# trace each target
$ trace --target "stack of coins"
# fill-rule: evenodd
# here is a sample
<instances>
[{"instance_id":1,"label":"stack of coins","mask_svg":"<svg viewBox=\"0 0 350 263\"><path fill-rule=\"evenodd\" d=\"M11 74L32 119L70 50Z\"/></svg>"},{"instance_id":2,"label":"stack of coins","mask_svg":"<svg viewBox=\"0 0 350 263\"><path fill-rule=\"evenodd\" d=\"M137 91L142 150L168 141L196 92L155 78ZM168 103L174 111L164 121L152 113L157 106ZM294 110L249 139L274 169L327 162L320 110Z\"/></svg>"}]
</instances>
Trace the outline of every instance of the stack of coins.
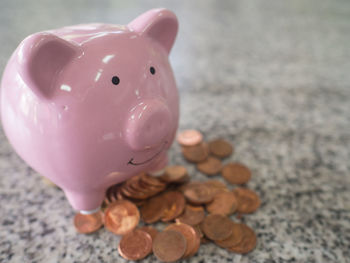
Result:
<instances>
[{"instance_id":1,"label":"stack of coins","mask_svg":"<svg viewBox=\"0 0 350 263\"><path fill-rule=\"evenodd\" d=\"M181 145L184 158L190 162L195 163L198 170L209 176L221 175L228 184L215 179L204 181L191 181L187 169L183 166L167 166L163 175L156 177L143 173L135 176L123 183L110 187L107 191L102 211L89 215L76 214L74 221L77 232L86 234L94 232L104 225L106 229L118 235L122 235L118 248L119 254L127 260L140 260L152 253L162 262L171 262L181 259L187 259L196 254L200 246L211 241L218 246L239 254L246 254L255 248L257 241L254 231L248 226L242 223L233 221L230 217L236 213L238 217L234 220L240 219L242 215L252 213L260 207L260 199L255 192L243 186L236 187L230 190L229 185L245 185L251 178L251 171L243 164L230 162L223 165L222 160L233 154L233 148L230 143L222 139L213 140L207 143L203 141L203 135L197 130L187 130L178 135L177 140ZM152 224L162 222L167 224L160 233ZM138 227L140 221L146 226Z\"/></svg>"}]
</instances>

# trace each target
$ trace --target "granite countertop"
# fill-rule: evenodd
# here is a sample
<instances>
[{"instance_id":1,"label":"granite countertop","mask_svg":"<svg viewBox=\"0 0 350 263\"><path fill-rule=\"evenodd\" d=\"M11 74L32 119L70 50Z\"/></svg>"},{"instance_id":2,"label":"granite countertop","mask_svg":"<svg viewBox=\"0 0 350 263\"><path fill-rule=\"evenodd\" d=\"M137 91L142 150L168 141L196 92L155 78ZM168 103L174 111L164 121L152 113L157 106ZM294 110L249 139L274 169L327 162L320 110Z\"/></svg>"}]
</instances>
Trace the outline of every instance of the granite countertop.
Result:
<instances>
[{"instance_id":1,"label":"granite countertop","mask_svg":"<svg viewBox=\"0 0 350 263\"><path fill-rule=\"evenodd\" d=\"M126 23L147 9L165 5L179 16L180 32L170 59L177 79L181 97L181 112L180 129L193 128L201 130L207 140L221 136L234 143L235 153L230 159L245 163L252 169L253 177L248 186L258 192L262 200L261 208L255 214L244 216L244 221L257 231L258 241L257 249L245 256L232 254L211 244L202 246L197 255L188 262L350 262L350 32L350 1L327 1L291 1L230 0L172 1L68 1L20 1L1 0L0 5L0 72L4 69L6 61L22 39L33 32L74 24L88 22ZM72 223L74 212L66 200L62 191L46 185L38 174L27 166L13 151L1 130L0 135L0 262L126 262L117 253L118 237L104 230L91 235L80 235L76 233ZM206 179L181 157L179 146L174 144L170 152L170 164L185 164L194 179ZM150 256L144 262L156 262L155 256Z\"/></svg>"}]
</instances>

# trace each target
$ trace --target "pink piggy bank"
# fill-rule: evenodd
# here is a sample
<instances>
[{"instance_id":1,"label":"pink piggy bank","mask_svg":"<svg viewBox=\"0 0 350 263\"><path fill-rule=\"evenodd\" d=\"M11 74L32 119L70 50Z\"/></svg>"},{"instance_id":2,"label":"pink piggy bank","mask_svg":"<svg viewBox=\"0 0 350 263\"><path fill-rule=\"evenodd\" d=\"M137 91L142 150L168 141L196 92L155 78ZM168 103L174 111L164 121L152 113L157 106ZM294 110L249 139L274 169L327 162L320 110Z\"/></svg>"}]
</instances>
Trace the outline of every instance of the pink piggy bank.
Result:
<instances>
[{"instance_id":1,"label":"pink piggy bank","mask_svg":"<svg viewBox=\"0 0 350 263\"><path fill-rule=\"evenodd\" d=\"M163 168L167 163L167 152L173 141L178 126L179 110L179 99L175 81L168 57L175 40L178 28L177 18L173 13L165 9L155 9L142 14L126 26L103 24L89 24L73 26L34 34L26 38L13 53L5 69L1 85L1 112L4 131L19 156L35 170L62 188L74 209L87 213L91 213L98 210L104 198L106 189L112 185L125 180L142 171L154 172Z\"/></svg>"}]
</instances>

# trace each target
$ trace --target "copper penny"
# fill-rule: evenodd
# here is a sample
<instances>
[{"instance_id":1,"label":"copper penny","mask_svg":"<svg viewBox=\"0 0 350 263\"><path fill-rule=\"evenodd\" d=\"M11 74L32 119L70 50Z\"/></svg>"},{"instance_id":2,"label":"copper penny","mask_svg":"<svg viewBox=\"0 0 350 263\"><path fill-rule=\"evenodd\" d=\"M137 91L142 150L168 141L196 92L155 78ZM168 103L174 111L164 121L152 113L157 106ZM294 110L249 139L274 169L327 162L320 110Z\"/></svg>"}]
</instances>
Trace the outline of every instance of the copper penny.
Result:
<instances>
[{"instance_id":1,"label":"copper penny","mask_svg":"<svg viewBox=\"0 0 350 263\"><path fill-rule=\"evenodd\" d=\"M205 212L203 207L201 206L196 206L186 205L185 209L183 214L177 218L176 217L176 222L187 224L193 226L200 224L204 219L205 217Z\"/></svg>"},{"instance_id":2,"label":"copper penny","mask_svg":"<svg viewBox=\"0 0 350 263\"><path fill-rule=\"evenodd\" d=\"M145 189L144 185L141 184L140 176L135 176L126 181L126 183L127 187L137 192L143 192L143 193L147 192L148 188L147 186Z\"/></svg>"},{"instance_id":3,"label":"copper penny","mask_svg":"<svg viewBox=\"0 0 350 263\"><path fill-rule=\"evenodd\" d=\"M182 182L186 180L188 176L187 169L183 166L175 165L177 166L170 166L166 167L164 174L159 178L163 181L167 183L171 183Z\"/></svg>"},{"instance_id":4,"label":"copper penny","mask_svg":"<svg viewBox=\"0 0 350 263\"><path fill-rule=\"evenodd\" d=\"M195 225L197 226L193 226L193 227L195 230L197 234L200 238L204 237L204 235L200 227L200 225Z\"/></svg>"},{"instance_id":5,"label":"copper penny","mask_svg":"<svg viewBox=\"0 0 350 263\"><path fill-rule=\"evenodd\" d=\"M127 234L122 237L119 244L118 249L119 254L124 258L128 260L139 260L144 258L149 255L152 251L152 239L150 235L146 232L138 229Z\"/></svg>"},{"instance_id":6,"label":"copper penny","mask_svg":"<svg viewBox=\"0 0 350 263\"><path fill-rule=\"evenodd\" d=\"M188 184L184 190L184 195L189 202L195 205L206 204L212 201L213 199L213 193L211 192L209 187L203 183L197 182L195 183Z\"/></svg>"},{"instance_id":7,"label":"copper penny","mask_svg":"<svg viewBox=\"0 0 350 263\"><path fill-rule=\"evenodd\" d=\"M173 220L180 215L181 215L184 210L186 201L182 193L177 191L170 191L165 193L161 196L164 198L165 205L165 209L161 218L162 222L167 222Z\"/></svg>"},{"instance_id":8,"label":"copper penny","mask_svg":"<svg viewBox=\"0 0 350 263\"><path fill-rule=\"evenodd\" d=\"M104 201L103 199L102 208L104 209L107 205L111 203L107 197L105 197Z\"/></svg>"},{"instance_id":9,"label":"copper penny","mask_svg":"<svg viewBox=\"0 0 350 263\"><path fill-rule=\"evenodd\" d=\"M249 189L245 188L237 188L233 190L238 202L238 206L237 211L242 214L252 213L252 212L256 211L259 207L261 202L260 199L257 194L253 191Z\"/></svg>"},{"instance_id":10,"label":"copper penny","mask_svg":"<svg viewBox=\"0 0 350 263\"><path fill-rule=\"evenodd\" d=\"M171 230L179 232L186 238L187 243L187 247L185 252L183 256L184 259L189 257L189 256L193 255L197 252L200 245L200 239L195 230L192 226L185 224L179 223L175 223L177 224L172 224L165 228L165 231Z\"/></svg>"},{"instance_id":11,"label":"copper penny","mask_svg":"<svg viewBox=\"0 0 350 263\"><path fill-rule=\"evenodd\" d=\"M223 158L227 157L231 155L233 151L233 148L231 144L225 140L221 139L217 139L209 142L209 147L210 153L216 156L216 157Z\"/></svg>"},{"instance_id":12,"label":"copper penny","mask_svg":"<svg viewBox=\"0 0 350 263\"><path fill-rule=\"evenodd\" d=\"M150 185L145 183L140 180L138 185L137 187L141 188L143 192L147 193L148 197L148 198L158 194L159 193L165 190L166 186L166 184L163 185L165 186L158 186Z\"/></svg>"},{"instance_id":13,"label":"copper penny","mask_svg":"<svg viewBox=\"0 0 350 263\"><path fill-rule=\"evenodd\" d=\"M126 199L122 193L121 190L121 186L117 188L115 194L116 198L118 199L116 200L125 200Z\"/></svg>"},{"instance_id":14,"label":"copper penny","mask_svg":"<svg viewBox=\"0 0 350 263\"><path fill-rule=\"evenodd\" d=\"M125 196L129 198L138 199L146 199L150 196L145 192L136 190L131 187L130 188L130 184L128 181L123 184L121 188L121 193Z\"/></svg>"},{"instance_id":15,"label":"copper penny","mask_svg":"<svg viewBox=\"0 0 350 263\"><path fill-rule=\"evenodd\" d=\"M223 215L217 214L209 214L204 220L201 224L201 228L207 238L208 238L215 241L227 239L232 233L232 225L231 227L232 222L229 218Z\"/></svg>"},{"instance_id":16,"label":"copper penny","mask_svg":"<svg viewBox=\"0 0 350 263\"><path fill-rule=\"evenodd\" d=\"M201 172L208 175L214 175L219 174L222 168L222 163L220 159L214 157L210 157L210 155L205 161L197 164L197 169Z\"/></svg>"},{"instance_id":17,"label":"copper penny","mask_svg":"<svg viewBox=\"0 0 350 263\"><path fill-rule=\"evenodd\" d=\"M228 247L228 251L229 250L236 253L242 254L246 254L253 250L256 246L257 242L256 234L254 232L251 228L244 224L239 224L240 227L243 233L243 237L241 242L234 246Z\"/></svg>"},{"instance_id":18,"label":"copper penny","mask_svg":"<svg viewBox=\"0 0 350 263\"><path fill-rule=\"evenodd\" d=\"M105 227L110 231L118 235L123 235L131 231L138 225L140 218L140 214L138 208L132 202L125 200L119 200L113 203L112 203L106 208L105 213Z\"/></svg>"},{"instance_id":19,"label":"copper penny","mask_svg":"<svg viewBox=\"0 0 350 263\"><path fill-rule=\"evenodd\" d=\"M249 169L244 165L239 163L230 163L225 165L222 169L222 175L226 181L232 184L243 184L247 183L250 179L251 177L251 173Z\"/></svg>"},{"instance_id":20,"label":"copper penny","mask_svg":"<svg viewBox=\"0 0 350 263\"><path fill-rule=\"evenodd\" d=\"M137 207L142 207L146 202L146 200L133 200L129 199L129 201L133 202Z\"/></svg>"},{"instance_id":21,"label":"copper penny","mask_svg":"<svg viewBox=\"0 0 350 263\"><path fill-rule=\"evenodd\" d=\"M187 242L185 237L177 231L169 230L165 231L159 233L156 237L153 243L153 252L156 257L161 261L166 262L172 262L180 259L184 255L187 248Z\"/></svg>"},{"instance_id":22,"label":"copper penny","mask_svg":"<svg viewBox=\"0 0 350 263\"><path fill-rule=\"evenodd\" d=\"M188 182L177 187L177 190L183 193L184 193L184 192L187 188L193 184L199 183L197 182L192 182L194 181L190 182L192 181Z\"/></svg>"},{"instance_id":23,"label":"copper penny","mask_svg":"<svg viewBox=\"0 0 350 263\"><path fill-rule=\"evenodd\" d=\"M226 248L238 245L243 239L243 232L241 227L240 224L239 224L232 222L232 234L226 239L219 241L215 241L216 244L221 247Z\"/></svg>"},{"instance_id":24,"label":"copper penny","mask_svg":"<svg viewBox=\"0 0 350 263\"><path fill-rule=\"evenodd\" d=\"M203 143L200 143L200 144L193 146L184 146L182 147L182 151L183 155L187 161L196 163L205 161L207 158L209 153L207 144Z\"/></svg>"},{"instance_id":25,"label":"copper penny","mask_svg":"<svg viewBox=\"0 0 350 263\"><path fill-rule=\"evenodd\" d=\"M158 230L153 227L149 226L144 226L140 228L139 229L146 232L151 236L151 237L153 241L158 233Z\"/></svg>"},{"instance_id":26,"label":"copper penny","mask_svg":"<svg viewBox=\"0 0 350 263\"><path fill-rule=\"evenodd\" d=\"M160 192L164 190L166 186L166 184L162 182L157 178L142 173L138 175L131 178L124 183L122 191L123 191L124 195L130 198L143 200L155 195Z\"/></svg>"},{"instance_id":27,"label":"copper penny","mask_svg":"<svg viewBox=\"0 0 350 263\"><path fill-rule=\"evenodd\" d=\"M139 199L143 200L155 195L156 194L163 190L163 188L159 188L158 186L149 185L145 185L145 184L141 182L141 180L131 182L127 181L126 186L128 190L130 193L130 197L135 199Z\"/></svg>"},{"instance_id":28,"label":"copper penny","mask_svg":"<svg viewBox=\"0 0 350 263\"><path fill-rule=\"evenodd\" d=\"M153 197L146 201L146 203L140 208L141 216L142 220L146 223L154 223L160 220L164 212L165 207L165 203L164 198L160 195Z\"/></svg>"},{"instance_id":29,"label":"copper penny","mask_svg":"<svg viewBox=\"0 0 350 263\"><path fill-rule=\"evenodd\" d=\"M230 215L235 212L238 206L238 203L234 193L230 192L220 192L215 195L213 201L210 203L206 205L206 208L209 213L215 214Z\"/></svg>"},{"instance_id":30,"label":"copper penny","mask_svg":"<svg viewBox=\"0 0 350 263\"><path fill-rule=\"evenodd\" d=\"M202 238L201 236L201 244L207 244L211 242L210 240L203 236Z\"/></svg>"},{"instance_id":31,"label":"copper penny","mask_svg":"<svg viewBox=\"0 0 350 263\"><path fill-rule=\"evenodd\" d=\"M201 142L202 142L203 137L201 133L197 130L193 130L193 129L191 130L187 130L183 131L178 134L177 139L178 143L185 146L191 146L199 144Z\"/></svg>"},{"instance_id":32,"label":"copper penny","mask_svg":"<svg viewBox=\"0 0 350 263\"><path fill-rule=\"evenodd\" d=\"M107 199L106 204L107 202L109 203L114 202L116 199L114 192L116 187L116 185L112 185L114 186L110 186L106 191L105 195L105 199Z\"/></svg>"},{"instance_id":33,"label":"copper penny","mask_svg":"<svg viewBox=\"0 0 350 263\"><path fill-rule=\"evenodd\" d=\"M100 211L95 213L86 215L84 214L77 213L74 218L74 225L78 233L87 234L95 232L103 226L103 213L104 212Z\"/></svg>"},{"instance_id":34,"label":"copper penny","mask_svg":"<svg viewBox=\"0 0 350 263\"><path fill-rule=\"evenodd\" d=\"M218 193L221 192L225 192L229 191L226 185L227 184L225 184L218 180L209 180L204 182L205 185L208 186L213 194L213 196Z\"/></svg>"},{"instance_id":35,"label":"copper penny","mask_svg":"<svg viewBox=\"0 0 350 263\"><path fill-rule=\"evenodd\" d=\"M144 183L152 186L159 187L164 189L166 186L166 184L160 181L157 177L153 176L143 173L142 173L140 177L140 180Z\"/></svg>"}]
</instances>

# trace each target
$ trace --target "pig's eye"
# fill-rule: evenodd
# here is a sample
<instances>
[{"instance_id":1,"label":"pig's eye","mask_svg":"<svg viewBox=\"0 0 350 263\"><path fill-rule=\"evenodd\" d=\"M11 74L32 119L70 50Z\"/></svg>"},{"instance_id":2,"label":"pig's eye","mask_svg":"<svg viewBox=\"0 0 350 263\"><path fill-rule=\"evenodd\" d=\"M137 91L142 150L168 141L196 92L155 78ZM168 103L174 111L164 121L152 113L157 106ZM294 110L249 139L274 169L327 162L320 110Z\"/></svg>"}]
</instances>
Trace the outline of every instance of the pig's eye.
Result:
<instances>
[{"instance_id":1,"label":"pig's eye","mask_svg":"<svg viewBox=\"0 0 350 263\"><path fill-rule=\"evenodd\" d=\"M112 78L112 82L114 85L118 85L120 82L120 80L118 76L113 76Z\"/></svg>"},{"instance_id":2,"label":"pig's eye","mask_svg":"<svg viewBox=\"0 0 350 263\"><path fill-rule=\"evenodd\" d=\"M153 76L155 73L156 72L154 67L150 67L150 72Z\"/></svg>"}]
</instances>

